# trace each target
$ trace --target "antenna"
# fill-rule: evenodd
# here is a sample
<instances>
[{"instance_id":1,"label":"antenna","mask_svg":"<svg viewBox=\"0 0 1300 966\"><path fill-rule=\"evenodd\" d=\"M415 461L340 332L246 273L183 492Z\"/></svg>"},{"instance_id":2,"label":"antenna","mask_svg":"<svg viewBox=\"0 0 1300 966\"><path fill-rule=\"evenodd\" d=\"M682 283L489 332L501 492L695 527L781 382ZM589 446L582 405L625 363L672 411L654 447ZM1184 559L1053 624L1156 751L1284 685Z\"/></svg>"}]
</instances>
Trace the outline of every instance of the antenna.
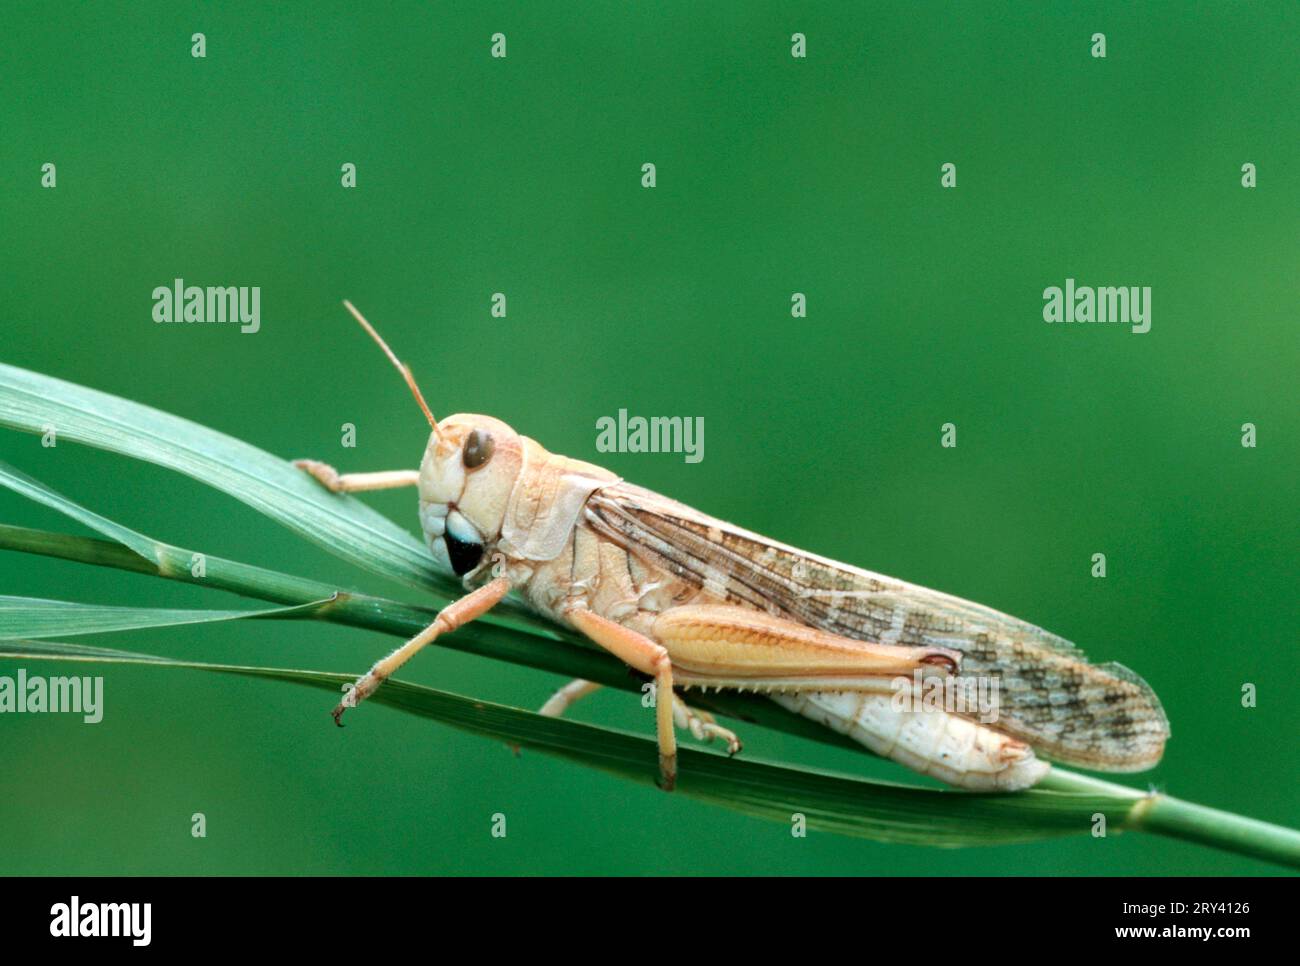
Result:
<instances>
[{"instance_id":1,"label":"antenna","mask_svg":"<svg viewBox=\"0 0 1300 966\"><path fill-rule=\"evenodd\" d=\"M374 328L362 315L349 300L344 299L342 304L370 336L381 348L393 364L401 373L434 432L438 435L438 423L429 408L416 382L410 369L406 364L402 363Z\"/></svg>"}]
</instances>

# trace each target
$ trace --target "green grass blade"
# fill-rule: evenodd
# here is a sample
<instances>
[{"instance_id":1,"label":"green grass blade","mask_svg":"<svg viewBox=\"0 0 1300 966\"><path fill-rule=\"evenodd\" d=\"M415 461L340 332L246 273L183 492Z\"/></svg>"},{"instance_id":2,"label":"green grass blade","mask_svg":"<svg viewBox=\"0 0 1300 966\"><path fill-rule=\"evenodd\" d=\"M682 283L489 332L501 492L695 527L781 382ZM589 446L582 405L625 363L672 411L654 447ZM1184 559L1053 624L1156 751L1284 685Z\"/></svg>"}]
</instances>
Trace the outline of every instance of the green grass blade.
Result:
<instances>
[{"instance_id":1,"label":"green grass blade","mask_svg":"<svg viewBox=\"0 0 1300 966\"><path fill-rule=\"evenodd\" d=\"M433 568L430 555L418 540L386 517L350 496L331 494L292 464L242 441L190 421L144 405L21 368L0 363L0 425L35 434L52 425L62 440L73 441L168 467L227 493L335 554L373 572L420 586L449 586L450 582Z\"/></svg>"},{"instance_id":2,"label":"green grass blade","mask_svg":"<svg viewBox=\"0 0 1300 966\"><path fill-rule=\"evenodd\" d=\"M243 619L310 618L331 605L337 598L331 597L301 605L249 610L182 609L133 607L89 604L69 601L0 595L0 640L7 640L72 636L219 622Z\"/></svg>"},{"instance_id":3,"label":"green grass blade","mask_svg":"<svg viewBox=\"0 0 1300 966\"><path fill-rule=\"evenodd\" d=\"M90 510L63 496L5 461L0 460L0 484L24 497L54 509L92 529L131 549L145 560L157 564L159 559L157 542L135 531Z\"/></svg>"},{"instance_id":4,"label":"green grass blade","mask_svg":"<svg viewBox=\"0 0 1300 966\"><path fill-rule=\"evenodd\" d=\"M803 813L812 829L890 842L951 846L994 845L1086 833L1096 811L1121 816L1133 805L1130 797L1110 794L1067 795L1034 791L1011 796L935 791L817 770L802 769L688 748L680 749L678 793L748 814L788 824L795 813ZM652 785L658 769L655 741L618 730L557 718L399 681L390 681L370 700L483 736L566 758L645 785ZM336 693L353 675L278 668L210 664L51 642L13 642L0 646L0 658L133 664L243 675L310 686Z\"/></svg>"}]
</instances>

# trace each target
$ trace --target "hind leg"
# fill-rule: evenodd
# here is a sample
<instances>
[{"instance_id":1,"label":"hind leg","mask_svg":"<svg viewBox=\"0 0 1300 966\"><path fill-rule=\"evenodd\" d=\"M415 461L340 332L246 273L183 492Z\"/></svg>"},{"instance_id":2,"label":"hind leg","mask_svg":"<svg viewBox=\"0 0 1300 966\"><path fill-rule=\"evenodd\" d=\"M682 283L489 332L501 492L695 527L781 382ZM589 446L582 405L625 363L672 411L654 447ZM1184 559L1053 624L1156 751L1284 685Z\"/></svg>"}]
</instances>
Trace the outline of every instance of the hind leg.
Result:
<instances>
[{"instance_id":1,"label":"hind leg","mask_svg":"<svg viewBox=\"0 0 1300 966\"><path fill-rule=\"evenodd\" d=\"M636 670L654 678L656 690L656 727L659 752L660 786L668 792L675 788L677 768L677 749L671 696L673 692L672 663L666 649L656 642L633 630L585 609L575 608L566 614L569 620L590 639Z\"/></svg>"}]
</instances>

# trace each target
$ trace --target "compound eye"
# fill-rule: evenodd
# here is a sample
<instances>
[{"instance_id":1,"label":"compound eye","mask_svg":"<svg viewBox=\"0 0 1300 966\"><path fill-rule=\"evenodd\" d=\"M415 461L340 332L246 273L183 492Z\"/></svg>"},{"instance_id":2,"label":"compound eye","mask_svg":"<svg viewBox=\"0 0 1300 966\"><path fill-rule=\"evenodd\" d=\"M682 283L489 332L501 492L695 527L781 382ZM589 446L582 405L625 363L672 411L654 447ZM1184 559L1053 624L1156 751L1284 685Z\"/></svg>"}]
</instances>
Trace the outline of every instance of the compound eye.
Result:
<instances>
[{"instance_id":1,"label":"compound eye","mask_svg":"<svg viewBox=\"0 0 1300 966\"><path fill-rule=\"evenodd\" d=\"M491 434L475 428L467 437L463 447L462 458L464 467L471 470L479 468L490 460L494 451L494 440Z\"/></svg>"}]
</instances>

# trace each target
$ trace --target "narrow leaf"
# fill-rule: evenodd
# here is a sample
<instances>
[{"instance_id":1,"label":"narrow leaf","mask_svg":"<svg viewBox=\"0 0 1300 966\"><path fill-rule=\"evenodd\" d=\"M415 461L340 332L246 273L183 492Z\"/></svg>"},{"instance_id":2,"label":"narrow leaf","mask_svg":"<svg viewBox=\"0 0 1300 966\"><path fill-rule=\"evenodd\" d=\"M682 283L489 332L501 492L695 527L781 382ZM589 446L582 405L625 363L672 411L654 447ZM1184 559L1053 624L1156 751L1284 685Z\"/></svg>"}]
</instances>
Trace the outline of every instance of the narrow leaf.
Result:
<instances>
[{"instance_id":1,"label":"narrow leaf","mask_svg":"<svg viewBox=\"0 0 1300 966\"><path fill-rule=\"evenodd\" d=\"M330 493L290 463L249 444L193 422L135 402L13 366L0 363L0 425L38 434L51 424L62 438L168 467L227 493L330 551L366 569L419 586L451 587L453 583L435 570L428 552L412 535L351 496Z\"/></svg>"},{"instance_id":2,"label":"narrow leaf","mask_svg":"<svg viewBox=\"0 0 1300 966\"><path fill-rule=\"evenodd\" d=\"M228 621L241 619L294 618L309 618L335 601L334 597L297 606L269 608L257 610L172 609L88 604L68 601L8 596L0 596L0 640L79 635Z\"/></svg>"},{"instance_id":3,"label":"narrow leaf","mask_svg":"<svg viewBox=\"0 0 1300 966\"><path fill-rule=\"evenodd\" d=\"M27 498L56 510L109 537L134 551L146 560L156 564L161 563L156 542L135 531L98 514L63 496L4 461L0 459L0 484Z\"/></svg>"},{"instance_id":4,"label":"narrow leaf","mask_svg":"<svg viewBox=\"0 0 1300 966\"><path fill-rule=\"evenodd\" d=\"M796 812L806 816L809 828L889 842L952 846L987 845L1035 840L1088 831L1092 815L1100 810L1122 815L1133 805L1129 796L1066 795L1030 791L1012 796L936 791L817 770L801 769L683 747L680 752L678 792L747 814L788 824ZM651 786L657 773L657 749L653 740L621 731L535 713L399 681L389 681L370 701L505 742L542 751ZM170 669L191 669L291 682L335 692L353 679L351 675L279 668L209 664L79 646L62 651L56 642L11 642L0 647L0 658L65 660L118 664L147 664ZM486 747L483 754L501 753Z\"/></svg>"}]
</instances>

